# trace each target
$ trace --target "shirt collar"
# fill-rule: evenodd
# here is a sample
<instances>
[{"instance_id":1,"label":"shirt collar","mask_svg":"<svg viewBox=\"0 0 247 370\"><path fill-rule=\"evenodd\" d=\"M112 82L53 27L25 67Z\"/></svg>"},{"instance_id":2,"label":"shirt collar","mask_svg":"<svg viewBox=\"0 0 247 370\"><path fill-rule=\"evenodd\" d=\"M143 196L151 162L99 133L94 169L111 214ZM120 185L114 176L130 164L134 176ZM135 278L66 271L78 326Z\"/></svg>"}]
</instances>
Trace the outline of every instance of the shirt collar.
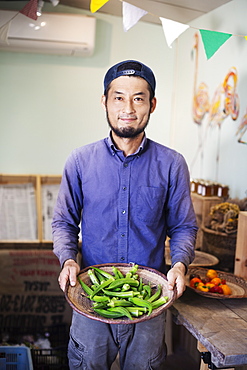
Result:
<instances>
[{"instance_id":1,"label":"shirt collar","mask_svg":"<svg viewBox=\"0 0 247 370\"><path fill-rule=\"evenodd\" d=\"M144 132L144 136L142 141L140 145L136 151L136 152L131 155L140 155L143 150L145 147L147 143L147 138L145 133ZM108 138L107 137L108 144L110 148L112 151L112 153L120 152L122 151L116 148L114 143L112 139L111 133L110 131Z\"/></svg>"}]
</instances>

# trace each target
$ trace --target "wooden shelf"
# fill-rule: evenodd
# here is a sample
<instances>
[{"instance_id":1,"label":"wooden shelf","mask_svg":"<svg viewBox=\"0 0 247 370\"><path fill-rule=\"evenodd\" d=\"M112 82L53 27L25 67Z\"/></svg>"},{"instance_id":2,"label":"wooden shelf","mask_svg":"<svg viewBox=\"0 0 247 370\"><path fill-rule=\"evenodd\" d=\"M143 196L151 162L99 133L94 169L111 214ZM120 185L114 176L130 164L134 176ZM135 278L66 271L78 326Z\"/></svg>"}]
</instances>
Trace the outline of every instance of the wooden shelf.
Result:
<instances>
[{"instance_id":1,"label":"wooden shelf","mask_svg":"<svg viewBox=\"0 0 247 370\"><path fill-rule=\"evenodd\" d=\"M44 213L44 198L42 192L46 186L59 185L61 181L61 175L52 175L30 174L0 174L0 185L21 185L30 183L33 184L35 193L36 219L37 237L32 240L22 240L14 239L0 240L0 248L12 248L24 246L28 248L36 247L49 248L52 243L52 240L48 240L45 238L44 227L45 214ZM52 202L48 207L52 208ZM54 204L54 198L53 201Z\"/></svg>"}]
</instances>

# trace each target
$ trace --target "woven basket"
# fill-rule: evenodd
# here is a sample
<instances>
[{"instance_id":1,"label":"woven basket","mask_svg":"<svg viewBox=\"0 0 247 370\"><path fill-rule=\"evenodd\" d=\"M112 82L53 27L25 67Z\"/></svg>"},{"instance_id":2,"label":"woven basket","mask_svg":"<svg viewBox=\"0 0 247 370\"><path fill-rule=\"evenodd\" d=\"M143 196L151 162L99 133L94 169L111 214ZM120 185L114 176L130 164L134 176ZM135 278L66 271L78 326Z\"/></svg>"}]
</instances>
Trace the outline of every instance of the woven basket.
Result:
<instances>
[{"instance_id":1,"label":"woven basket","mask_svg":"<svg viewBox=\"0 0 247 370\"><path fill-rule=\"evenodd\" d=\"M67 283L65 294L66 299L72 308L79 313L89 318L103 322L113 324L130 324L142 322L156 317L173 304L173 303L176 298L176 290L168 290L168 285L166 276L158 271L154 269L139 265L137 273L142 279L144 284L151 283L152 293L155 293L159 284L162 288L162 296L168 296L169 300L167 303L152 311L151 315L144 314L141 316L132 320L126 318L110 319L104 318L93 312L92 308L92 302L82 294L83 290L79 282L73 287ZM125 275L133 265L117 263L118 264L108 263L94 266L106 271L107 272L112 274L112 266L116 267ZM82 281L84 281L87 285L91 285L91 282L87 272L91 267L91 265L81 271L78 275Z\"/></svg>"}]
</instances>

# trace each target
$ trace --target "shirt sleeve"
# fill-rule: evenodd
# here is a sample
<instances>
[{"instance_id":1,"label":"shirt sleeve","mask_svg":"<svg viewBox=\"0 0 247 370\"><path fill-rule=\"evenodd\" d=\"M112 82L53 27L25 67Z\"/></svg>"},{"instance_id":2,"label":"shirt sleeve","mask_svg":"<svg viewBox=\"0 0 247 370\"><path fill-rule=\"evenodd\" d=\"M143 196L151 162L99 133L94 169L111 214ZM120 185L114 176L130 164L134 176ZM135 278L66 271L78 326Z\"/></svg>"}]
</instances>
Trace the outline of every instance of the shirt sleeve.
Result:
<instances>
[{"instance_id":1,"label":"shirt sleeve","mask_svg":"<svg viewBox=\"0 0 247 370\"><path fill-rule=\"evenodd\" d=\"M195 256L194 251L198 227L197 226L196 218L190 194L190 180L188 168L184 158L181 154L177 153L176 158L171 168L170 177L170 182L168 194L168 199L166 211L167 230L167 234L170 238L171 264L172 268L177 262L181 262L185 265L187 270L189 264L193 261Z\"/></svg>"},{"instance_id":2,"label":"shirt sleeve","mask_svg":"<svg viewBox=\"0 0 247 370\"><path fill-rule=\"evenodd\" d=\"M83 201L81 182L81 178L77 164L75 153L75 151L73 151L66 162L61 182L59 193L54 212L52 224L53 242L53 251L59 259L61 267L67 259L71 259L75 260L78 252L78 245L80 228L79 227L81 216Z\"/></svg>"}]
</instances>

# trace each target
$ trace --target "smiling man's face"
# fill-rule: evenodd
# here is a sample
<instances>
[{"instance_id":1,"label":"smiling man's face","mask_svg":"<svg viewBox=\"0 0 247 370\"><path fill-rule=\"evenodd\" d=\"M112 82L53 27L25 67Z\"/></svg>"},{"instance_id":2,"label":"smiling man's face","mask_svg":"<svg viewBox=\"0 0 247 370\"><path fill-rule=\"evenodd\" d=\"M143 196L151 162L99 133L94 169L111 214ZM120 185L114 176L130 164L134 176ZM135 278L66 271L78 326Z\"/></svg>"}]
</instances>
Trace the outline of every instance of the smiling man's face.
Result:
<instances>
[{"instance_id":1,"label":"smiling man's face","mask_svg":"<svg viewBox=\"0 0 247 370\"><path fill-rule=\"evenodd\" d=\"M102 102L106 110L108 123L113 132L119 137L132 138L137 136L144 131L148 123L150 115L154 110L156 106L156 100L154 97L150 104L150 93L147 81L140 77L121 76L113 80L108 91L107 98L103 95Z\"/></svg>"}]
</instances>

